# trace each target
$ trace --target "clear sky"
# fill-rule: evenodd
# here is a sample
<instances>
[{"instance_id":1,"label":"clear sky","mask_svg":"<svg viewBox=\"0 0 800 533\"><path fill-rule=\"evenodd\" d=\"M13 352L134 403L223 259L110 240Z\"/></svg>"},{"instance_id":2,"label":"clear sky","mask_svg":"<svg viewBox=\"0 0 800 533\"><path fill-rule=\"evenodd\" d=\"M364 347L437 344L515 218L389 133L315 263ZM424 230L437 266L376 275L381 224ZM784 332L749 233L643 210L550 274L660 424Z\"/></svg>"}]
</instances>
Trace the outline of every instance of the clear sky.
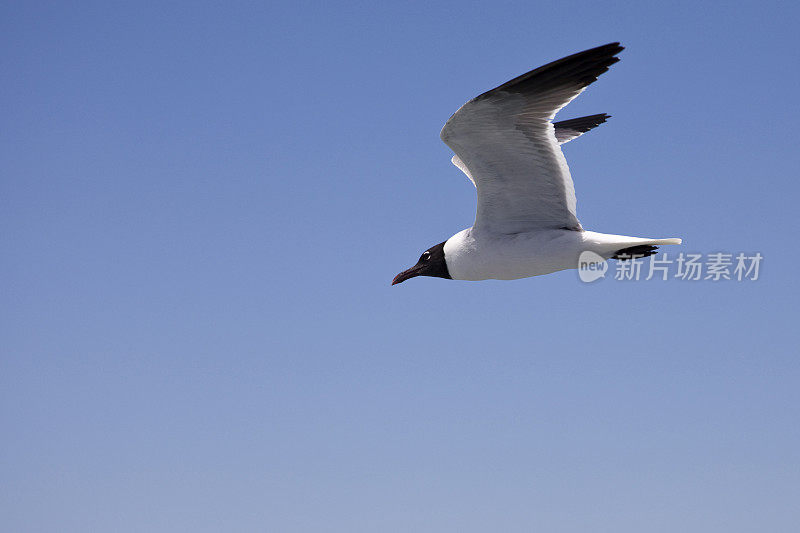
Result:
<instances>
[{"instance_id":1,"label":"clear sky","mask_svg":"<svg viewBox=\"0 0 800 533\"><path fill-rule=\"evenodd\" d=\"M797 147L800 9L796 3L558 2L349 3L241 2L4 2L0 10L0 186L0 423L0 530L12 532L162 531L367 532L795 532L800 519L800 373L798 350ZM620 62L558 116L563 119L606 111L613 119L565 148L576 185L579 217L586 228L612 233L684 238L683 252L761 253L764 257L758 281L580 281L575 270L510 282L461 282L421 277L390 288L392 276L414 263L423 250L473 223L476 191L450 162L451 152L437 137L446 119L466 100L536 66L617 39L626 47Z\"/></svg>"}]
</instances>

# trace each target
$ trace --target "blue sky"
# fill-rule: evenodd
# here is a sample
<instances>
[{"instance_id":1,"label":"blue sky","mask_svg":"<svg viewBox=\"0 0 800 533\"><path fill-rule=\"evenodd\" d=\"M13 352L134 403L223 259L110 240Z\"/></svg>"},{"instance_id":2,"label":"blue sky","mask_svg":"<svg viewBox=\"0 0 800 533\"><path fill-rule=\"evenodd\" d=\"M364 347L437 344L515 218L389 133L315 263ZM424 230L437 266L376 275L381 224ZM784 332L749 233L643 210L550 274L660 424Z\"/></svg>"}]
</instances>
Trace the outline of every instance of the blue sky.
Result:
<instances>
[{"instance_id":1,"label":"blue sky","mask_svg":"<svg viewBox=\"0 0 800 533\"><path fill-rule=\"evenodd\" d=\"M797 175L798 7L789 3L661 3L487 2L299 5L292 2L47 3L6 1L0 9L0 110L0 234L2 287L0 381L0 529L5 531L556 532L793 531L800 519L800 365L797 347ZM565 148L576 185L579 217L586 228L611 233L684 237L684 252L760 252L765 258L756 282L580 282L574 270L519 281L467 283L421 277L391 288L392 276L415 262L421 251L472 224L476 195L437 136L445 120L466 100L525 71L570 53L618 39L626 47L621 62L558 116L564 118L607 112L611 121Z\"/></svg>"}]
</instances>

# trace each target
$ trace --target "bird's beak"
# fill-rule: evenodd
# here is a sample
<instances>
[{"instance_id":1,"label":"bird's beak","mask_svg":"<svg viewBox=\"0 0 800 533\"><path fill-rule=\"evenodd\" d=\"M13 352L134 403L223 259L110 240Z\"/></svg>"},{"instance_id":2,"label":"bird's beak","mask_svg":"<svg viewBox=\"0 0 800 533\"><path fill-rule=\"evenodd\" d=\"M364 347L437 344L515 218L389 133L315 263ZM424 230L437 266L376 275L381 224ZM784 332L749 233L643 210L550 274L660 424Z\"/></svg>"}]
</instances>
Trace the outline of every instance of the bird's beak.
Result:
<instances>
[{"instance_id":1,"label":"bird's beak","mask_svg":"<svg viewBox=\"0 0 800 533\"><path fill-rule=\"evenodd\" d=\"M400 273L393 279L392 284L393 285L399 284L408 279L418 276L420 268L418 264Z\"/></svg>"}]
</instances>

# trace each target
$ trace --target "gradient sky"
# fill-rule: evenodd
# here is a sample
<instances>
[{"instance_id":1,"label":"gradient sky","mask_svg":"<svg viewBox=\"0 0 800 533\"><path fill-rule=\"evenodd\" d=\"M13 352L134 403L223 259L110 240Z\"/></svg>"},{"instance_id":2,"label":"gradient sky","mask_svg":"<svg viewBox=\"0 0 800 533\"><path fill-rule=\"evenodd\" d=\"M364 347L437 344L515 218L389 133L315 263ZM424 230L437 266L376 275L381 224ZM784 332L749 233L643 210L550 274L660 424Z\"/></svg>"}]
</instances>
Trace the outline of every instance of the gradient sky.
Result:
<instances>
[{"instance_id":1,"label":"gradient sky","mask_svg":"<svg viewBox=\"0 0 800 533\"><path fill-rule=\"evenodd\" d=\"M793 3L558 2L340 3L302 7L294 2L4 2L0 10L1 107L0 148L0 337L0 530L19 532L153 531L376 532L795 532L800 521L800 366L798 355L797 147L800 7ZM617 39L627 48L616 65L558 117L611 113L609 122L566 147L585 228L612 233L684 238L683 252L759 252L765 257L758 282L580 282L574 270L519 281L469 283L421 277L391 288L389 282L425 249L473 223L475 193L437 136L443 123L466 100L540 64Z\"/></svg>"}]
</instances>

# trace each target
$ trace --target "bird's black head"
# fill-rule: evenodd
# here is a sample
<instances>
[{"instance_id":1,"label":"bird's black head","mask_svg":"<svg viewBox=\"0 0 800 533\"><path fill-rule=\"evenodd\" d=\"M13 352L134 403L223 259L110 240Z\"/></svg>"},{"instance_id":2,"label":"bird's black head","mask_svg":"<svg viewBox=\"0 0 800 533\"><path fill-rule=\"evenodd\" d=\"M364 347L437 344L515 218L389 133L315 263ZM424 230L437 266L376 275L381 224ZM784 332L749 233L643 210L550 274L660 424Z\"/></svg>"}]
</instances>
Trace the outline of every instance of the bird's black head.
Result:
<instances>
[{"instance_id":1,"label":"bird's black head","mask_svg":"<svg viewBox=\"0 0 800 533\"><path fill-rule=\"evenodd\" d=\"M396 276L392 282L392 286L408 279L418 276L425 276L440 277L448 279L452 279L449 273L445 259L444 248L445 241L430 248L423 253L416 265L402 272Z\"/></svg>"}]
</instances>

